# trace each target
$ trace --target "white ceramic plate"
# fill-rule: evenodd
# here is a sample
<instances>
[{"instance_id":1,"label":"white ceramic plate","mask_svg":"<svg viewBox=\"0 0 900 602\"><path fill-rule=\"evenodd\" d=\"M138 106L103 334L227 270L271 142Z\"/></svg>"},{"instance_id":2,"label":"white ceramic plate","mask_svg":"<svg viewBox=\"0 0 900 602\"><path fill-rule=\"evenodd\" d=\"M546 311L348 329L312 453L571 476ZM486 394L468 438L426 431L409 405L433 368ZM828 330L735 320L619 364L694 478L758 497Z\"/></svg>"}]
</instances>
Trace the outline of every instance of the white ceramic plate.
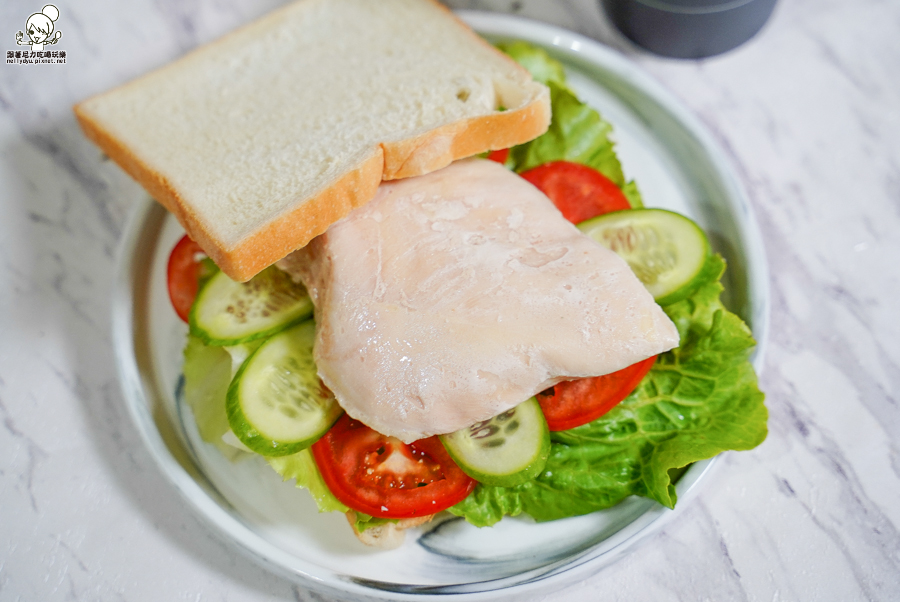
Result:
<instances>
[{"instance_id":1,"label":"white ceramic plate","mask_svg":"<svg viewBox=\"0 0 900 602\"><path fill-rule=\"evenodd\" d=\"M115 344L126 403L151 453L176 488L208 523L256 561L314 590L346 599L419 600L429 598L479 600L540 590L584 578L618 556L627 547L675 514L644 498L629 499L613 509L541 525L524 518L508 518L489 529L477 529L456 518L410 532L405 544L395 551L377 551L360 545L341 514L318 514L309 493L286 484L258 458L232 464L199 438L189 410L179 400L182 350L186 329L170 308L164 283L167 254L183 232L173 218L149 199L134 214L122 244L113 315ZM627 176L638 181L647 205L673 209L694 217L710 234L715 247L728 258L728 305L749 322L759 343L754 361L760 367L768 321L767 267L757 227L743 191L720 150L691 113L647 75L617 53L583 37L546 25L498 14L462 13L462 17L490 40L523 39L544 47L568 67L570 84L614 125L617 148ZM685 506L710 464L709 460L692 466L678 484L679 507Z\"/></svg>"}]
</instances>

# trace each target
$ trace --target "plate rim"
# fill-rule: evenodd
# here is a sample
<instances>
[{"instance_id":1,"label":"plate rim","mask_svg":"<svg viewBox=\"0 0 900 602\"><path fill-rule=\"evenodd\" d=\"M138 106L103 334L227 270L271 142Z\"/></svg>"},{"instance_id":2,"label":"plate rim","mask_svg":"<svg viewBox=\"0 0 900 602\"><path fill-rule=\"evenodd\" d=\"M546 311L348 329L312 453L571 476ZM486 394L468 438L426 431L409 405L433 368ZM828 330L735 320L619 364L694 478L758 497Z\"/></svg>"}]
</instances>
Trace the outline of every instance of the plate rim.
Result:
<instances>
[{"instance_id":1,"label":"plate rim","mask_svg":"<svg viewBox=\"0 0 900 602\"><path fill-rule=\"evenodd\" d=\"M439 593L448 586L438 586L430 593L411 593L362 585L360 581L317 565L308 570L308 562L277 548L248 527L238 516L219 505L178 460L166 444L152 415L153 405L148 397L147 385L139 370L133 337L136 317L134 292L140 272L135 268L149 219L165 219L166 211L147 196L131 213L117 252L116 271L112 294L111 325L119 385L129 414L145 446L163 475L215 535L264 568L320 593L386 600L429 600L437 596L450 600L485 600L507 595L531 593L557 585L569 585L598 571L649 535L657 532L695 497L698 483L712 468L715 458L696 463L688 472L691 481L682 493L676 511L658 508L647 511L610 538L623 538L602 553L592 554L596 547L578 554L569 562L521 582L507 585L499 584L512 577L480 582L486 584L497 582L500 587L468 592ZM695 115L673 95L639 66L620 53L592 39L556 26L514 15L461 9L454 13L481 35L524 39L542 46L554 46L567 53L576 53L591 62L596 62L652 96L697 138L715 169L729 189L729 200L742 215L747 227L741 229L747 248L760 260L747 267L748 289L754 294L752 328L758 340L753 359L757 374L761 373L768 336L770 298L767 262L761 236L752 207L730 161L723 158L722 149ZM630 527L641 521L647 522L632 533Z\"/></svg>"}]
</instances>

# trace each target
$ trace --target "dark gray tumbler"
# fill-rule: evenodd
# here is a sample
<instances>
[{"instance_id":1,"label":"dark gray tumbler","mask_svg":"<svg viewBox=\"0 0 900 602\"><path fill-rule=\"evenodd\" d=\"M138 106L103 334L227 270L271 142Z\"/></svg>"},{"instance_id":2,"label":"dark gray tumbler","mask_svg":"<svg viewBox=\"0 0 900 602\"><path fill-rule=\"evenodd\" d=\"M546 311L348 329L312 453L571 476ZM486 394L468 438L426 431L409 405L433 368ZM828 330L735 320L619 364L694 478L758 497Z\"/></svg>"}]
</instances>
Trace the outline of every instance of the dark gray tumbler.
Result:
<instances>
[{"instance_id":1,"label":"dark gray tumbler","mask_svg":"<svg viewBox=\"0 0 900 602\"><path fill-rule=\"evenodd\" d=\"M604 9L617 28L635 43L659 55L681 58L701 58L716 55L732 49L747 41L760 30L772 13L776 0L601 0Z\"/></svg>"}]
</instances>

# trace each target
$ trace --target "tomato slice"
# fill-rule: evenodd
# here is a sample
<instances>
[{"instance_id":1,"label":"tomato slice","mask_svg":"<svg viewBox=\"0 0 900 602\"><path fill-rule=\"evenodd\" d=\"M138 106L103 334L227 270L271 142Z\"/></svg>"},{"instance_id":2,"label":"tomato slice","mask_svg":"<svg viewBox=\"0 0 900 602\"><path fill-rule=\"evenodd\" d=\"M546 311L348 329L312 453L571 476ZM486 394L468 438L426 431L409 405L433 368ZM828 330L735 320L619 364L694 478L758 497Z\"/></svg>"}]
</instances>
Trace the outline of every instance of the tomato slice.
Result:
<instances>
[{"instance_id":1,"label":"tomato slice","mask_svg":"<svg viewBox=\"0 0 900 602\"><path fill-rule=\"evenodd\" d=\"M656 359L656 355L613 373L602 376L562 382L538 394L537 398L544 413L550 431L560 431L574 428L595 420L609 411L628 396L637 386L649 371Z\"/></svg>"},{"instance_id":2,"label":"tomato slice","mask_svg":"<svg viewBox=\"0 0 900 602\"><path fill-rule=\"evenodd\" d=\"M574 224L609 212L631 208L629 201L615 183L595 169L581 164L565 161L548 162L519 174L534 185L550 198L566 219Z\"/></svg>"},{"instance_id":3,"label":"tomato slice","mask_svg":"<svg viewBox=\"0 0 900 602\"><path fill-rule=\"evenodd\" d=\"M169 296L173 307L178 315L183 321L188 322L189 313L198 292L198 285L201 272L201 261L204 256L203 251L197 243L185 234L174 247L169 258L167 268L167 279Z\"/></svg>"},{"instance_id":4,"label":"tomato slice","mask_svg":"<svg viewBox=\"0 0 900 602\"><path fill-rule=\"evenodd\" d=\"M509 155L510 150L508 149L504 149L492 151L488 154L487 159L503 164L505 164Z\"/></svg>"},{"instance_id":5,"label":"tomato slice","mask_svg":"<svg viewBox=\"0 0 900 602\"><path fill-rule=\"evenodd\" d=\"M320 473L335 497L350 508L376 517L389 518L409 518L429 515L443 510L465 499L477 484L454 463L436 436L406 444L398 439L380 434L345 414L311 449Z\"/></svg>"}]
</instances>

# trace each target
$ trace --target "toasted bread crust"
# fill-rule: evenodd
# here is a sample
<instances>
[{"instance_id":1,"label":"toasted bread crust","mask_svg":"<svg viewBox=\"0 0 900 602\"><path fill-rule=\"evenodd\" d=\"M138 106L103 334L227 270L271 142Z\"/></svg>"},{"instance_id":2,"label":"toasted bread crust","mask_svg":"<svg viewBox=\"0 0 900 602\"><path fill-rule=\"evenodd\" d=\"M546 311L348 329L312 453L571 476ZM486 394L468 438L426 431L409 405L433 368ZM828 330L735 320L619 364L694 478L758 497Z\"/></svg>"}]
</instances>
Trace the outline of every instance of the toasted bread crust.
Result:
<instances>
[{"instance_id":1,"label":"toasted bread crust","mask_svg":"<svg viewBox=\"0 0 900 602\"><path fill-rule=\"evenodd\" d=\"M334 179L310 198L298 199L285 212L261 225L235 245L219 239L211 227L195 213L180 191L161 174L146 164L102 125L89 109L90 98L74 108L77 119L85 134L176 217L186 231L233 280L245 281L291 252L302 247L352 210L371 200L380 181L417 176L445 167L453 161L487 151L501 149L531 140L545 131L550 123L549 92L545 89L528 103L518 108L450 123L414 137L375 146L358 166ZM430 1L458 21L450 11L434 0ZM490 48L488 43L471 31L472 38ZM222 44L227 36L212 44Z\"/></svg>"}]
</instances>

